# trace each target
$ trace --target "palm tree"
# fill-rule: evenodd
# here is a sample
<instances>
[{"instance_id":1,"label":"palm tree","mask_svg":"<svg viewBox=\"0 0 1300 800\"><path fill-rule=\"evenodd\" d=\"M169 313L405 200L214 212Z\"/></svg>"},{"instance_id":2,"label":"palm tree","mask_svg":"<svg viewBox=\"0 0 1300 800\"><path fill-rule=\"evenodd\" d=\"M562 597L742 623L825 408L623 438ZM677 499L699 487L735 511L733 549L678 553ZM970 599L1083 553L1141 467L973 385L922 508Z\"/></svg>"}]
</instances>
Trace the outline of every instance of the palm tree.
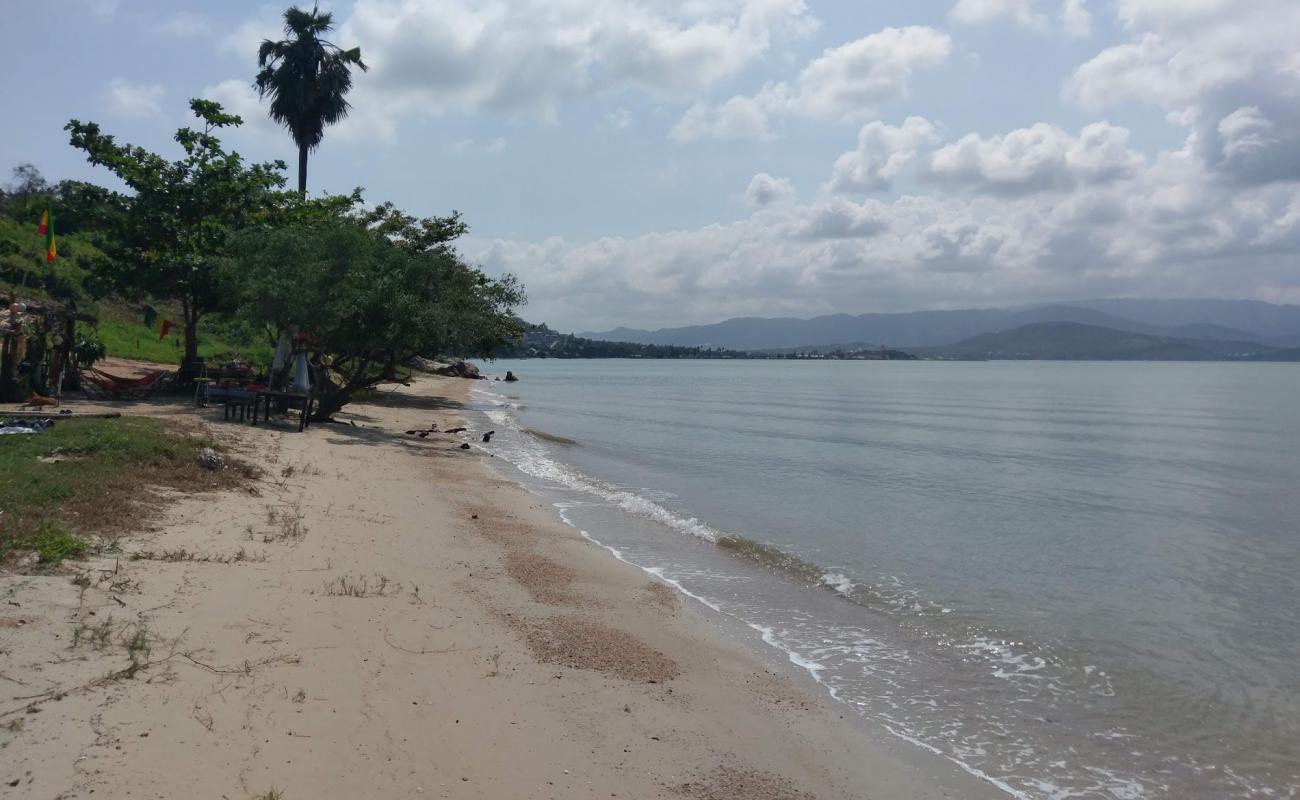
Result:
<instances>
[{"instance_id":1,"label":"palm tree","mask_svg":"<svg viewBox=\"0 0 1300 800\"><path fill-rule=\"evenodd\" d=\"M279 41L264 40L258 50L259 71L254 84L261 97L271 96L269 116L288 129L299 150L298 189L305 196L308 153L320 144L326 127L347 117L351 105L344 99L352 84L351 66L368 69L361 59L360 47L344 50L321 37L333 28L332 14L319 12L315 7L309 12L292 5L284 13L286 39Z\"/></svg>"}]
</instances>

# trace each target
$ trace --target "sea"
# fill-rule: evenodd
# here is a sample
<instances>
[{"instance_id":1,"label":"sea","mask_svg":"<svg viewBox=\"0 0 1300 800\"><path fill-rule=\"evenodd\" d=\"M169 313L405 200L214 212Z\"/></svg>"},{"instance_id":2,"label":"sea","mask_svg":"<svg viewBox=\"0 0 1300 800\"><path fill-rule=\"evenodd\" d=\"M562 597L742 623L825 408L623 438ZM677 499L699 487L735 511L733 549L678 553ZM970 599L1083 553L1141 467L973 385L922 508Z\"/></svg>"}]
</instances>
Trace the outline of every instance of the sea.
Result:
<instances>
[{"instance_id":1,"label":"sea","mask_svg":"<svg viewBox=\"0 0 1300 800\"><path fill-rule=\"evenodd\" d=\"M519 383L479 382L471 412L476 426L494 430L492 463L551 503L562 518L588 538L731 620L741 633L814 679L833 698L891 734L941 756L1016 798L1295 798L1300 795L1300 368L1295 365L1192 363L634 360L539 360L491 362L488 375L517 374Z\"/></svg>"}]
</instances>

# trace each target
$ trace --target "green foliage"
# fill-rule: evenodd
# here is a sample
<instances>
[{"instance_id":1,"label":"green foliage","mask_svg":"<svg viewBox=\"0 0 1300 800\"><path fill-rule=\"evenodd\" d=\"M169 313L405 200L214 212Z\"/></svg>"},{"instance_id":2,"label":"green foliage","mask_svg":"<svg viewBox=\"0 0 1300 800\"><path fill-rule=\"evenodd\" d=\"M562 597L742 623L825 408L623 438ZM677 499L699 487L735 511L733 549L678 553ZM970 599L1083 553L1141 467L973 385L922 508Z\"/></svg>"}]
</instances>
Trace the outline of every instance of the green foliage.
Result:
<instances>
[{"instance_id":1,"label":"green foliage","mask_svg":"<svg viewBox=\"0 0 1300 800\"><path fill-rule=\"evenodd\" d=\"M112 202L120 209L105 240L109 258L104 261L104 274L119 291L175 301L182 307L186 360L197 355L197 323L207 313L224 308L233 294L215 267L232 232L255 221L270 218L281 204L284 162L246 164L237 152L224 150L214 131L243 123L239 117L225 113L218 103L195 99L189 104L203 129L182 128L174 135L185 156L173 162L140 147L119 144L95 124L73 120L66 126L73 146L86 152L89 162L105 167L134 191L132 196L113 195Z\"/></svg>"},{"instance_id":2,"label":"green foliage","mask_svg":"<svg viewBox=\"0 0 1300 800\"><path fill-rule=\"evenodd\" d=\"M511 310L525 298L513 276L494 280L462 261L445 241L415 243L421 231L439 227L464 228L446 220L413 221L410 226L396 225L382 234L370 229L376 221L363 215L342 217L324 225L295 225L249 232L236 242L232 273L242 276L242 308L250 319L278 330L297 330L307 337L316 363L332 367L319 372L321 416L328 417L349 401L355 392L395 375L397 366L414 355L452 352L469 355L488 354L521 333Z\"/></svg>"},{"instance_id":3,"label":"green foliage","mask_svg":"<svg viewBox=\"0 0 1300 800\"><path fill-rule=\"evenodd\" d=\"M57 564L68 558L79 558L84 555L89 546L85 539L69 532L56 523L46 521L40 525L35 535L21 545L36 550L40 561L47 564Z\"/></svg>"},{"instance_id":4,"label":"green foliage","mask_svg":"<svg viewBox=\"0 0 1300 800\"><path fill-rule=\"evenodd\" d=\"M75 354L79 367L88 367L107 356L106 346L95 331L84 326L78 326L75 345Z\"/></svg>"},{"instance_id":5,"label":"green foliage","mask_svg":"<svg viewBox=\"0 0 1300 800\"><path fill-rule=\"evenodd\" d=\"M325 128L345 118L351 108L345 97L352 85L351 68L356 67L364 71L369 68L362 62L359 48L344 50L323 38L333 27L331 14L292 6L284 12L284 31L287 38L279 41L264 40L258 49L258 72L254 84L263 98L270 96L269 117L288 129L299 150L299 193L305 195L307 157L322 141Z\"/></svg>"}]
</instances>

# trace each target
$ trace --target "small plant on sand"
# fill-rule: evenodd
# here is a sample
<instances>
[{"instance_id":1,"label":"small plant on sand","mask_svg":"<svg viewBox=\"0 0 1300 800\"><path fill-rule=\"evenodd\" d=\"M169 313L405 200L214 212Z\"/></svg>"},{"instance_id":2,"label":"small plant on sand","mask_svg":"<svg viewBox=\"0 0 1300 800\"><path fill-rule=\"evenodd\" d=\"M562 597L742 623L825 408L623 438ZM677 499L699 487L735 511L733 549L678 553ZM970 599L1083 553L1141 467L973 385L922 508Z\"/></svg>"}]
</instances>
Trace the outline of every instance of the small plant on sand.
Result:
<instances>
[{"instance_id":1,"label":"small plant on sand","mask_svg":"<svg viewBox=\"0 0 1300 800\"><path fill-rule=\"evenodd\" d=\"M71 648L76 648L84 644L91 646L96 650L101 650L110 643L113 625L113 619L111 615L95 623L88 620L82 620L74 627Z\"/></svg>"},{"instance_id":2,"label":"small plant on sand","mask_svg":"<svg viewBox=\"0 0 1300 800\"><path fill-rule=\"evenodd\" d=\"M344 575L324 583L323 588L324 593L328 596L363 598L371 596L380 597L386 597L391 587L400 592L400 585L390 586L390 578L380 575L375 576L373 582L367 577L354 578Z\"/></svg>"},{"instance_id":3,"label":"small plant on sand","mask_svg":"<svg viewBox=\"0 0 1300 800\"><path fill-rule=\"evenodd\" d=\"M87 553L89 543L81 537L67 531L57 524L46 522L41 525L35 534L26 544L36 551L42 563L57 564L68 558L79 558Z\"/></svg>"},{"instance_id":4,"label":"small plant on sand","mask_svg":"<svg viewBox=\"0 0 1300 800\"><path fill-rule=\"evenodd\" d=\"M291 698L294 703L301 704L305 702L307 698L307 695L304 689L300 688Z\"/></svg>"},{"instance_id":5,"label":"small plant on sand","mask_svg":"<svg viewBox=\"0 0 1300 800\"><path fill-rule=\"evenodd\" d=\"M491 670L487 673L487 677L497 677L500 675L499 664L501 653L499 649L495 649L488 657L488 660L491 664Z\"/></svg>"},{"instance_id":6,"label":"small plant on sand","mask_svg":"<svg viewBox=\"0 0 1300 800\"><path fill-rule=\"evenodd\" d=\"M273 507L267 507L267 522L275 530L263 536L263 541L268 543L282 541L299 541L307 534L307 529L303 522L304 516L301 510L301 500L284 509L277 509Z\"/></svg>"},{"instance_id":7,"label":"small plant on sand","mask_svg":"<svg viewBox=\"0 0 1300 800\"><path fill-rule=\"evenodd\" d=\"M133 663L140 663L148 660L152 647L150 631L145 623L141 622L136 624L133 629L123 631L121 641Z\"/></svg>"},{"instance_id":8,"label":"small plant on sand","mask_svg":"<svg viewBox=\"0 0 1300 800\"><path fill-rule=\"evenodd\" d=\"M272 787L266 792L257 796L252 800L283 800L283 793L274 787Z\"/></svg>"}]
</instances>

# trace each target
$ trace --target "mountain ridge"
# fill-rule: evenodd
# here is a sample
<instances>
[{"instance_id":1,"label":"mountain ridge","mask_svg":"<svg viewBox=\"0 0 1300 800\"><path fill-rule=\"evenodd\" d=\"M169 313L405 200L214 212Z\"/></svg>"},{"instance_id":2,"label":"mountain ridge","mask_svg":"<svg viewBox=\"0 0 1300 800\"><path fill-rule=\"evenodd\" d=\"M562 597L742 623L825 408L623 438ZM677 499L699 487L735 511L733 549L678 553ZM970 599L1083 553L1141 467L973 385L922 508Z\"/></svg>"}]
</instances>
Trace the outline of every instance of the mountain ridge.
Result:
<instances>
[{"instance_id":1,"label":"mountain ridge","mask_svg":"<svg viewBox=\"0 0 1300 800\"><path fill-rule=\"evenodd\" d=\"M951 345L974 336L1008 330L1040 322L1074 322L1147 335L1225 341L1254 341L1277 347L1300 346L1300 306L1275 304L1251 300L1221 300L1116 298L1002 308L938 310L853 315L842 313L805 319L795 318L738 317L711 324L649 330L622 327L607 331L580 333L586 338L649 344L753 350L822 347L839 342L872 342L906 350Z\"/></svg>"}]
</instances>

